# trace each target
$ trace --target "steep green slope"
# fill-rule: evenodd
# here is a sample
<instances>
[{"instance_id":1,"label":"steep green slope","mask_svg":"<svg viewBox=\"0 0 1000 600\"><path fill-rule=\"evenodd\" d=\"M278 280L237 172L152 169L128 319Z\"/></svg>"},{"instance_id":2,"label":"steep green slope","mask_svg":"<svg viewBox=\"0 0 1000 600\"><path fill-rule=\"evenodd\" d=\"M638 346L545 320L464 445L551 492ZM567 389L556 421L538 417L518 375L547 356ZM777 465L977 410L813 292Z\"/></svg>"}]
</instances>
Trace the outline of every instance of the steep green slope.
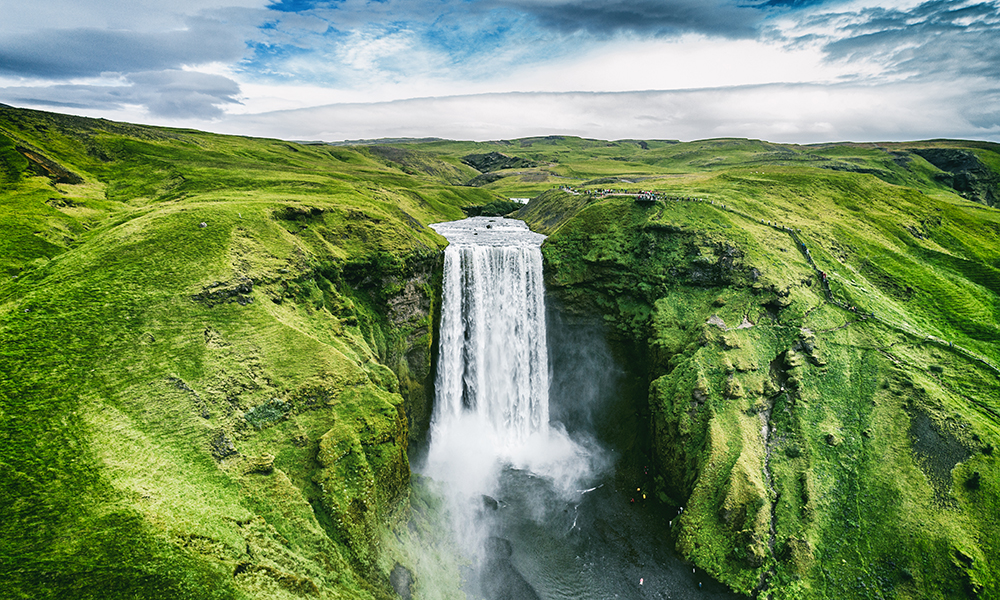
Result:
<instances>
[{"instance_id":1,"label":"steep green slope","mask_svg":"<svg viewBox=\"0 0 1000 600\"><path fill-rule=\"evenodd\" d=\"M999 596L1000 468L995 450L1000 441L1000 276L1000 214L946 193L914 171L886 164L887 174L762 163L641 183L661 194L656 202L637 202L633 196L550 192L518 213L554 233L544 246L549 278L557 294L580 311L603 313L624 343L638 347L650 382L649 397L661 502L683 509L672 528L680 552L735 589L780 598L987 598ZM888 184L892 180L921 182L920 188Z\"/></svg>"},{"instance_id":2,"label":"steep green slope","mask_svg":"<svg viewBox=\"0 0 1000 600\"><path fill-rule=\"evenodd\" d=\"M383 529L406 516L409 493L408 436L425 428L429 408L432 326L440 249L444 243L426 223L462 217L460 206L493 200L494 196L471 188L455 188L389 168L362 152L143 127L5 108L0 110L0 156L3 165L0 306L0 516L0 568L5 598L390 597L387 558L379 549Z\"/></svg>"}]
</instances>

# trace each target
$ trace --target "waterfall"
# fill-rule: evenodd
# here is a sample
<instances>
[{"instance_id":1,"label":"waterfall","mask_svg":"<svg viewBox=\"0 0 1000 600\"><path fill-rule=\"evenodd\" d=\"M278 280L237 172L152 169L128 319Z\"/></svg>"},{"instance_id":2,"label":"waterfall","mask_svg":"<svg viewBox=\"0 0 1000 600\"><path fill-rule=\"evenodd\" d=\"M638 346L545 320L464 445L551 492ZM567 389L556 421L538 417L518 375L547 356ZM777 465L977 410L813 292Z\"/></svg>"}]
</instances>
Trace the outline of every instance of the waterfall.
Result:
<instances>
[{"instance_id":1,"label":"waterfall","mask_svg":"<svg viewBox=\"0 0 1000 600\"><path fill-rule=\"evenodd\" d=\"M549 363L546 337L545 304L540 246L545 236L531 232L521 220L478 217L431 226L449 241L445 259L435 403L430 432L430 443L423 473L443 485L459 542L472 557L482 557L484 541L491 535L483 517L484 496L494 497L501 491L500 474L511 469L551 483L551 488L575 495L578 481L590 468L588 453L568 436L561 426L549 423Z\"/></svg>"},{"instance_id":2,"label":"waterfall","mask_svg":"<svg viewBox=\"0 0 1000 600\"><path fill-rule=\"evenodd\" d=\"M521 221L480 218L438 225L434 228L451 242L445 251L444 284L434 426L445 427L468 411L477 414L494 429L499 441L507 446L522 442L532 433L545 431L548 427L548 364L540 245L544 237L530 232Z\"/></svg>"}]
</instances>

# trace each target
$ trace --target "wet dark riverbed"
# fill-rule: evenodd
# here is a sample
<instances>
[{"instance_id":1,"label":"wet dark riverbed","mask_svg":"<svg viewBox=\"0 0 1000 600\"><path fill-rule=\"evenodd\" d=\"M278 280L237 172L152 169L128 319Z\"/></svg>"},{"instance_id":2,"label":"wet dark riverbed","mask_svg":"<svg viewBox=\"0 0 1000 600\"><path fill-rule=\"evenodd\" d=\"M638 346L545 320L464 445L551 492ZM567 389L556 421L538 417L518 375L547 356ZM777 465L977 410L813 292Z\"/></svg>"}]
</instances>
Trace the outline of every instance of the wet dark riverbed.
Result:
<instances>
[{"instance_id":1,"label":"wet dark riverbed","mask_svg":"<svg viewBox=\"0 0 1000 600\"><path fill-rule=\"evenodd\" d=\"M628 490L615 489L613 481L607 481L595 489L571 499L561 498L549 482L522 471L508 469L502 475L497 503L483 502L482 518L490 523L493 537L488 543L485 564L480 577L483 595L491 599L530 598L578 600L601 598L673 598L739 598L700 571L681 561L672 550L668 520L663 517L659 507L639 502L633 504Z\"/></svg>"},{"instance_id":2,"label":"wet dark riverbed","mask_svg":"<svg viewBox=\"0 0 1000 600\"><path fill-rule=\"evenodd\" d=\"M484 596L498 600L518 598L554 600L622 598L719 599L741 598L676 556L670 530L676 510L655 502L651 488L653 475L649 462L648 416L644 412L646 389L644 374L627 371L609 349L600 323L568 317L550 303L548 314L549 350L551 369L550 403L553 421L564 424L570 436L589 440L588 445L605 457L597 473L570 492L558 491L553 482L524 470L508 468L501 472L495 504L487 499L480 512L494 538L487 547ZM646 501L636 487L648 493Z\"/></svg>"}]
</instances>

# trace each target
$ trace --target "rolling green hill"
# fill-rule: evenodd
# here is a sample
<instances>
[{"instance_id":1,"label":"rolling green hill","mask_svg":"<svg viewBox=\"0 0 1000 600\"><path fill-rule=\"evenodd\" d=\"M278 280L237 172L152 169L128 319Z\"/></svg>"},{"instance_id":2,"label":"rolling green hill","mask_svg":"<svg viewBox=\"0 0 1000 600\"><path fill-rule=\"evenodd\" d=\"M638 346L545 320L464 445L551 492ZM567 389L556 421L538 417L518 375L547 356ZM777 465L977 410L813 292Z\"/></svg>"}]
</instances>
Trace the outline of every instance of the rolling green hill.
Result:
<instances>
[{"instance_id":1,"label":"rolling green hill","mask_svg":"<svg viewBox=\"0 0 1000 600\"><path fill-rule=\"evenodd\" d=\"M409 498L408 432L425 428L429 407L432 325L442 240L425 224L464 216L459 207L494 199L489 193L408 176L362 150L321 147L140 127L6 108L0 110L0 149L3 159L0 312L0 461L5 474L0 494L0 567L6 591L23 598L286 597L319 593L324 597L389 597L391 593L380 545L381 530L405 517Z\"/></svg>"},{"instance_id":2,"label":"rolling green hill","mask_svg":"<svg viewBox=\"0 0 1000 600\"><path fill-rule=\"evenodd\" d=\"M505 206L507 198L534 198L516 214L550 237L543 248L550 291L572 310L605 318L614 347L650 385L636 404L649 418L658 507L682 514L669 533L682 555L737 591L777 598L1000 598L1000 231L1000 145L961 141L795 146L740 139L612 142L555 136L498 142L396 141L352 146L296 143L139 126L0 106L0 577L11 598L394 598L390 572L446 553L420 537L434 519L434 498L410 480L408 449L418 447L430 417L435 322L444 242L427 224ZM414 582L416 597L457 594L458 567L440 558L441 582Z\"/></svg>"}]
</instances>

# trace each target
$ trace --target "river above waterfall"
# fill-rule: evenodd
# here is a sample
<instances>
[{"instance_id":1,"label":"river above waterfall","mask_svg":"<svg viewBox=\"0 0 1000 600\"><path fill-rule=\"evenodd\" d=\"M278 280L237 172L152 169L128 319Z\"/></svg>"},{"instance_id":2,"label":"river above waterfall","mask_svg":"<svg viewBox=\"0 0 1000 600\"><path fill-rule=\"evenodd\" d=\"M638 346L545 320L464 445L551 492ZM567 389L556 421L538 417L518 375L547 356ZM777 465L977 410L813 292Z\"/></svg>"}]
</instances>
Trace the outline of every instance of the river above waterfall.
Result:
<instances>
[{"instance_id":1,"label":"river above waterfall","mask_svg":"<svg viewBox=\"0 0 1000 600\"><path fill-rule=\"evenodd\" d=\"M671 550L670 516L652 499L651 478L631 442L645 426L628 402L620 401L625 391L622 373L607 348L599 323L564 320L546 303L540 246L546 237L531 232L523 222L507 219L478 217L431 226L451 242L446 249L435 404L423 474L438 482L444 494L456 543L467 560L464 589L469 598L505 599L678 598L732 598L724 588L678 559ZM610 437L601 433L610 419L620 433Z\"/></svg>"},{"instance_id":2,"label":"river above waterfall","mask_svg":"<svg viewBox=\"0 0 1000 600\"><path fill-rule=\"evenodd\" d=\"M449 247L462 246L522 246L539 248L546 236L531 231L523 221L498 217L473 217L461 220L434 224L429 226L449 241Z\"/></svg>"}]
</instances>

